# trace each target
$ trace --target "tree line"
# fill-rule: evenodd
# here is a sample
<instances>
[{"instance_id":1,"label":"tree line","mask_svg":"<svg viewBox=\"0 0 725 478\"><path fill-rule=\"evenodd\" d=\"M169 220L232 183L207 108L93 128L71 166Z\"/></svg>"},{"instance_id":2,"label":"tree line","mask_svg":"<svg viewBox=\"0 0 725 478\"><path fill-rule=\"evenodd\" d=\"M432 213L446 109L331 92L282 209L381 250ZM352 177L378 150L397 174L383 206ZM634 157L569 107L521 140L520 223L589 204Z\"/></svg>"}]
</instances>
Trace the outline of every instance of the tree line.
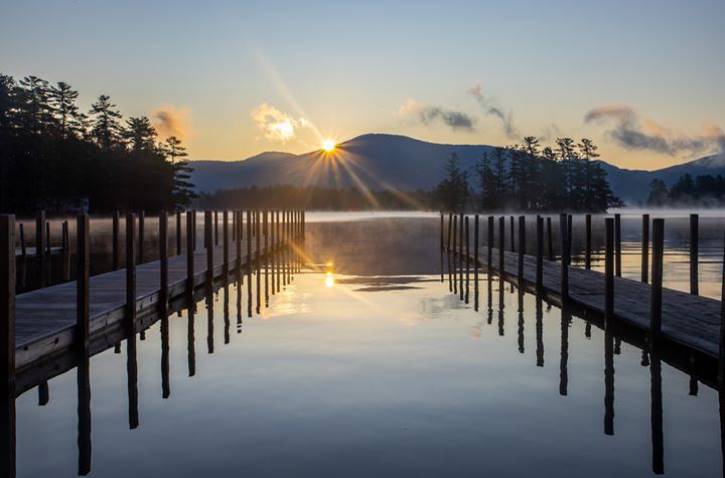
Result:
<instances>
[{"instance_id":1,"label":"tree line","mask_svg":"<svg viewBox=\"0 0 725 478\"><path fill-rule=\"evenodd\" d=\"M676 206L695 206L718 207L725 205L725 178L721 175L699 175L694 178L689 174L683 174L672 187L668 187L662 179L655 179L650 182L650 189L647 201L647 205L655 207Z\"/></svg>"},{"instance_id":2,"label":"tree line","mask_svg":"<svg viewBox=\"0 0 725 478\"><path fill-rule=\"evenodd\" d=\"M108 95L100 95L88 112L83 113L77 103L78 92L65 82L51 83L35 76L28 76L17 81L11 76L0 74L0 210L18 213L30 213L38 209L61 212L74 208L81 200L88 200L92 212L107 212L113 210L142 210L156 211L187 205L195 197L190 180L191 169L185 159L187 154L180 140L173 135L162 142L148 117L142 116L124 119Z\"/></svg>"},{"instance_id":3,"label":"tree line","mask_svg":"<svg viewBox=\"0 0 725 478\"><path fill-rule=\"evenodd\" d=\"M586 138L577 143L572 138L558 138L553 146L541 147L539 139L527 135L522 144L495 149L491 152L484 153L471 170L463 169L455 152L446 162L444 179L435 188L434 197L439 207L445 210L454 211L470 209L485 211L512 209L522 211L555 211L564 210L594 212L605 212L609 206L621 206L621 201L613 195L604 171L598 159L597 147L592 141Z\"/></svg>"},{"instance_id":4,"label":"tree line","mask_svg":"<svg viewBox=\"0 0 725 478\"><path fill-rule=\"evenodd\" d=\"M201 194L196 203L199 208L226 209L253 208L302 208L314 210L348 211L355 210L410 210L431 209L436 207L430 192L418 191L403 193L391 191L362 191L354 187L346 188L303 187L285 185L276 185L263 187L254 186L243 188L221 190L208 194Z\"/></svg>"}]
</instances>

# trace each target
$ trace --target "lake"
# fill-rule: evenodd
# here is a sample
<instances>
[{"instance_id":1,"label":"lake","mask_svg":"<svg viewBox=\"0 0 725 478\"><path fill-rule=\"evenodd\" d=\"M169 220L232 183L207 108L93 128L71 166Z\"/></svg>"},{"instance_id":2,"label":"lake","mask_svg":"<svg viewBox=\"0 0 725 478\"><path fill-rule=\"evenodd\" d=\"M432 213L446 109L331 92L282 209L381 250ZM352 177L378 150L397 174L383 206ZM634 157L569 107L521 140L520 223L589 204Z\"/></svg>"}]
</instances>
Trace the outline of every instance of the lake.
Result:
<instances>
[{"instance_id":1,"label":"lake","mask_svg":"<svg viewBox=\"0 0 725 478\"><path fill-rule=\"evenodd\" d=\"M210 307L204 300L168 318L168 330L160 320L145 331L145 340L132 339L138 348L130 357L127 339L116 354L112 348L93 357L90 364L92 476L471 476L647 476L663 470L667 476L721 476L722 470L719 393L616 333L606 333L572 311L563 311L481 272L476 297L465 305L441 280L438 214L307 213L307 268L258 315L246 317L247 289L233 284L216 292ZM72 370L49 381L49 403L39 407L38 389L29 390L17 399L17 476L76 476L79 461L76 370ZM700 294L720 299L723 216L701 217ZM688 216L669 214L666 227L665 286L689 291ZM623 276L639 278L639 216L623 214ZM574 262L580 261L582 218L574 219ZM603 217L593 218L595 237L601 236ZM136 364L138 377L128 375L128 363ZM102 234L96 240L96 249L106 247ZM595 268L602 267L601 254L595 254ZM168 352L168 370L161 357Z\"/></svg>"}]
</instances>

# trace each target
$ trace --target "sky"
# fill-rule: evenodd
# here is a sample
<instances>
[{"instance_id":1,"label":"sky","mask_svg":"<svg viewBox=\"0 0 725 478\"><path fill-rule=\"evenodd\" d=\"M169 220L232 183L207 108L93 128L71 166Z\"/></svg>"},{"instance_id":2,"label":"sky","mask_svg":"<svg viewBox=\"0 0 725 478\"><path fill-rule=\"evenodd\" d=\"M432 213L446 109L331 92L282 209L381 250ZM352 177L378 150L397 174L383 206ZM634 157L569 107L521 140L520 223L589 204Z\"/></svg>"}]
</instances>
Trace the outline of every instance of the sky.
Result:
<instances>
[{"instance_id":1,"label":"sky","mask_svg":"<svg viewBox=\"0 0 725 478\"><path fill-rule=\"evenodd\" d=\"M304 152L319 149L323 140L343 141L364 133L393 133L439 143L510 145L529 135L540 137L543 144L551 144L557 136L589 137L599 145L603 160L627 168L656 169L714 153L725 147L725 47L725 0L494 1L209 1L0 0L0 72L19 78L32 74L53 82L66 81L79 91L84 110L101 94L108 94L125 116L150 116L162 135L182 136L192 159L239 160L264 151Z\"/></svg>"}]
</instances>

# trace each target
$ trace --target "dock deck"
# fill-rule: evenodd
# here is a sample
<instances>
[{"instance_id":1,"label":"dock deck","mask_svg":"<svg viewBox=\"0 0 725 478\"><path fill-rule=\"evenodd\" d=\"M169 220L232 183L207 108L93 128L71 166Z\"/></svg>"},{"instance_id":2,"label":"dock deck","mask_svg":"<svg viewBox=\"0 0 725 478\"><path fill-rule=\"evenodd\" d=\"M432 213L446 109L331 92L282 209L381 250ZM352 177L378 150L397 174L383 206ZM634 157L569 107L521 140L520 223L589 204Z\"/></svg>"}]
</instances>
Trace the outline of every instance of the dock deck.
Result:
<instances>
[{"instance_id":1,"label":"dock deck","mask_svg":"<svg viewBox=\"0 0 725 478\"><path fill-rule=\"evenodd\" d=\"M675 290L663 288L662 299L662 336L666 339L714 358L718 358L719 346L721 304L720 301ZM648 332L650 326L650 298L651 288L648 284L630 279L614 277L614 319ZM569 302L599 314L603 315L605 307L605 275L601 272L574 267L569 267ZM560 300L561 282L561 262L543 260L543 291L548 297ZM519 253L504 251L504 279L514 282L519 282L518 271ZM536 256L524 255L523 279L530 289L536 283ZM499 250L494 247L492 255L492 271L498 275ZM485 271L487 264L487 249L483 248L483 254L479 253L479 263ZM472 269L474 257L469 257Z\"/></svg>"}]
</instances>

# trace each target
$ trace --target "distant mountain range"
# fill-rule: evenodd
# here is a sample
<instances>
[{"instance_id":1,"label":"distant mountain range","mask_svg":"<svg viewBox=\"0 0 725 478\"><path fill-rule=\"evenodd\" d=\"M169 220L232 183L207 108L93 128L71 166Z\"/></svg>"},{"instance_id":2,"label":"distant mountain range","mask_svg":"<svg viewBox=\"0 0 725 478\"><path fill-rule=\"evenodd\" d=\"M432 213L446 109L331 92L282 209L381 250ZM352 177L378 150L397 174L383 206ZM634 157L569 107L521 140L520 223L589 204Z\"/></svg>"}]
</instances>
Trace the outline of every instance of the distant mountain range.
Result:
<instances>
[{"instance_id":1,"label":"distant mountain range","mask_svg":"<svg viewBox=\"0 0 725 478\"><path fill-rule=\"evenodd\" d=\"M193 168L192 180L199 192L212 192L216 190L251 186L286 185L310 185L326 187L364 186L372 190L391 188L406 191L419 189L430 190L443 178L445 161L453 152L457 153L464 168L472 169L484 152L492 152L497 148L487 145L454 145L429 143L404 136L384 134L366 134L337 145L334 153L336 162L320 150L298 155L280 152L267 152L239 161L191 161ZM653 171L623 169L602 161L614 193L626 202L635 204L646 199L651 179L660 178L670 186L683 174L688 173L694 176L705 174L725 174L725 155L711 156L674 166Z\"/></svg>"}]
</instances>

